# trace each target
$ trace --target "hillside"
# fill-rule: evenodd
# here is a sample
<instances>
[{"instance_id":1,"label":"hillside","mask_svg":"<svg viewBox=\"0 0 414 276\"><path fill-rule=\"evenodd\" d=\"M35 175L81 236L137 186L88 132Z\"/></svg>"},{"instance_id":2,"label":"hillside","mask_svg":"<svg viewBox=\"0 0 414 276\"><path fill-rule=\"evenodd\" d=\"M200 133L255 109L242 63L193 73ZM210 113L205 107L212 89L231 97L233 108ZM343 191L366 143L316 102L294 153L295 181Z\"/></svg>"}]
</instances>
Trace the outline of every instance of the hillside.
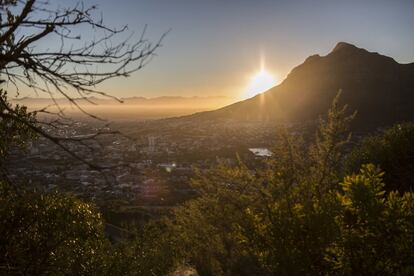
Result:
<instances>
[{"instance_id":1,"label":"hillside","mask_svg":"<svg viewBox=\"0 0 414 276\"><path fill-rule=\"evenodd\" d=\"M341 102L348 104L351 110L358 110L358 116L354 125L368 128L392 124L399 121L414 120L414 63L406 64L399 64L392 58L375 53L366 50L344 42L339 42L329 54L325 56L313 55L307 58L304 63L293 69L285 80L279 85L265 92L247 100L236 103L214 111L198 113L184 118L188 120L225 120L229 119L241 121L301 122L317 119L319 115L325 113L334 96L341 90L342 92Z\"/></svg>"}]
</instances>

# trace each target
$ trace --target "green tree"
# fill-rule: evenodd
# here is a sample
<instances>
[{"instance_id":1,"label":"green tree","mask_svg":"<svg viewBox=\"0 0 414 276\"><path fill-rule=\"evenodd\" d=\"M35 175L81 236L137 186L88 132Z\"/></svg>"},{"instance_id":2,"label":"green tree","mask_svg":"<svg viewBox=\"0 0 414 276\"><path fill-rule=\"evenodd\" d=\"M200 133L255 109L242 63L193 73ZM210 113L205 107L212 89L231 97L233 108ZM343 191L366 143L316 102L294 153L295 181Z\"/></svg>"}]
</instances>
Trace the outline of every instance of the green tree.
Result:
<instances>
[{"instance_id":1,"label":"green tree","mask_svg":"<svg viewBox=\"0 0 414 276\"><path fill-rule=\"evenodd\" d=\"M238 166L230 168L223 166L207 172L198 172L198 176L193 181L193 186L199 191L200 195L197 199L190 201L175 209L173 218L169 222L172 239L176 245L177 256L183 261L195 266L198 272L203 275L228 275L232 274L247 275L257 274L258 264L253 255L240 246L240 241L236 234L245 217L243 210L254 203L255 190L259 184L255 175L242 164Z\"/></svg>"},{"instance_id":2,"label":"green tree","mask_svg":"<svg viewBox=\"0 0 414 276\"><path fill-rule=\"evenodd\" d=\"M35 134L30 127L24 122L29 122L34 125L36 114L28 112L26 107L17 105L13 106L7 102L7 93L0 89L0 112L2 115L0 121L0 168L2 165L2 163L7 154L9 149L13 146L22 148L28 140L35 138Z\"/></svg>"},{"instance_id":3,"label":"green tree","mask_svg":"<svg viewBox=\"0 0 414 276\"><path fill-rule=\"evenodd\" d=\"M342 192L338 194L338 199L341 205L341 210L336 219L340 228L340 232L336 241L328 248L326 259L332 263L332 267L335 274L350 275L412 275L414 271L414 193L405 193L401 195L397 192L384 193L383 171L371 164L362 166L359 174L345 177L342 184Z\"/></svg>"},{"instance_id":4,"label":"green tree","mask_svg":"<svg viewBox=\"0 0 414 276\"><path fill-rule=\"evenodd\" d=\"M179 258L176 254L176 249L177 245L175 244L170 231L168 231L165 221L162 219L157 221L149 222L143 227L134 231L135 235L134 239L121 244L117 249L117 257L112 262L116 268L117 273L113 275L166 275L174 271L174 269L180 265Z\"/></svg>"},{"instance_id":5,"label":"green tree","mask_svg":"<svg viewBox=\"0 0 414 276\"><path fill-rule=\"evenodd\" d=\"M380 134L367 137L351 152L347 158L346 167L348 174L357 173L362 164L372 163L379 166L386 172L384 176L385 186L387 191L399 190L401 192L408 191L412 191L414 186L414 123L406 123L402 124L398 124Z\"/></svg>"},{"instance_id":6,"label":"green tree","mask_svg":"<svg viewBox=\"0 0 414 276\"><path fill-rule=\"evenodd\" d=\"M338 228L335 222L335 217L339 211L339 205L336 199L336 193L340 188L339 184L340 178L337 174L342 156L342 148L349 139L347 128L353 116L346 115L346 107L338 107L338 96L334 101L326 120L322 120L314 141L307 141L303 138L290 135L287 131L280 131L280 136L273 151L275 158L266 163L265 169L251 170L241 163L236 167L223 167L199 174L192 185L200 192L199 198L189 202L176 211L173 223L173 230L179 240L176 244L181 245L182 255L203 274L255 274L266 275L270 274L287 275L319 273L326 270L328 265L324 259L325 248L336 238Z\"/></svg>"},{"instance_id":7,"label":"green tree","mask_svg":"<svg viewBox=\"0 0 414 276\"><path fill-rule=\"evenodd\" d=\"M346 106L340 107L338 102L339 94L334 100L325 120L321 120L314 141L304 142L303 138L292 136L285 132L278 138L278 145L274 151L275 158L269 162L268 169L263 173L261 181L263 187L260 194L262 202L256 207L249 208L245 210L250 227L241 227L240 234L247 247L252 248L266 274L290 275L309 274L317 274L327 269L327 265L324 259L324 250L333 241L336 236L338 229L334 219L339 207L334 195L340 188L339 184L340 178L338 173L343 155L343 148L350 138L348 127L354 115L347 115Z\"/></svg>"},{"instance_id":8,"label":"green tree","mask_svg":"<svg viewBox=\"0 0 414 276\"><path fill-rule=\"evenodd\" d=\"M175 210L174 216L169 223L177 254L182 260L197 268L201 275L304 275L324 274L357 275L411 275L413 271L414 238L413 193L384 192L383 172L373 165L364 165L357 175L342 177L345 153L344 147L349 140L348 126L353 117L346 115L346 108L338 106L336 97L325 121L321 121L316 137L312 142L282 130L273 151L274 158L266 162L264 168L252 170L241 162L235 167L222 166L208 171L199 172L193 183L200 196Z\"/></svg>"},{"instance_id":9,"label":"green tree","mask_svg":"<svg viewBox=\"0 0 414 276\"><path fill-rule=\"evenodd\" d=\"M71 196L56 194L45 195L16 188L1 182L0 191L0 220L3 224L0 228L0 269L1 273L39 275L43 274L64 275L72 274L93 275L99 274L99 270L104 272L109 260L105 257L105 253L109 246L108 241L104 238L103 223L99 213L93 205L87 204Z\"/></svg>"}]
</instances>

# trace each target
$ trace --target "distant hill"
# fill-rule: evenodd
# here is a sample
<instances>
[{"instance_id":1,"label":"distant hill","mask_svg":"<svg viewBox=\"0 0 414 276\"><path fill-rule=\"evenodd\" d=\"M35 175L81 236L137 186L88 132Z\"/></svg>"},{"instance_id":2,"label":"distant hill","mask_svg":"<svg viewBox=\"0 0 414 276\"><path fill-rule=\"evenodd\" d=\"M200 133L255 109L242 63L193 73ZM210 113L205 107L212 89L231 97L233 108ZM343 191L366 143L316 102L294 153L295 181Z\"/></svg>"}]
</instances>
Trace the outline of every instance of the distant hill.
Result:
<instances>
[{"instance_id":1,"label":"distant hill","mask_svg":"<svg viewBox=\"0 0 414 276\"><path fill-rule=\"evenodd\" d=\"M375 127L392 124L398 121L414 120L414 63L406 64L399 64L392 58L375 53L366 50L341 41L327 56L314 55L307 58L304 63L293 69L285 80L279 85L250 99L239 102L214 111L200 113L185 117L186 120L220 120L259 121L294 122L307 121L317 119L321 114L325 114L334 96L342 89L341 102L349 105L350 110L358 110L358 115L354 125L361 127Z\"/></svg>"},{"instance_id":2,"label":"distant hill","mask_svg":"<svg viewBox=\"0 0 414 276\"><path fill-rule=\"evenodd\" d=\"M224 103L227 104L235 100L229 97L219 96L198 97L196 96L191 97L173 96L161 96L159 97L148 98L144 97L134 97L120 98L119 101L114 99L101 97L102 98L95 97L91 97L84 99L77 99L78 104L85 105L97 104L100 105L107 105L120 104L120 101L127 105L135 104L146 105L184 105L189 103L194 104L209 105L213 103L218 103L215 105L220 105ZM53 104L54 102L51 98L31 97L24 97L22 98L16 98L12 99L12 102L22 104L28 106L43 106ZM69 104L67 99L63 98L56 98L55 102L62 105Z\"/></svg>"},{"instance_id":3,"label":"distant hill","mask_svg":"<svg viewBox=\"0 0 414 276\"><path fill-rule=\"evenodd\" d=\"M189 97L167 96L151 98L137 97L122 98L122 103L113 99L93 97L91 97L86 100L78 100L77 102L82 108L95 115L110 120L130 120L137 121L151 119L158 119L176 116L182 116L208 110L214 110L222 107L234 102L234 99L226 97ZM27 98L12 99L13 103L27 106L31 110L38 110L55 103L49 98ZM77 108L72 105L64 98L59 98L55 101L60 107L65 110L66 115L74 117L86 117ZM56 111L56 107L51 106L49 111Z\"/></svg>"}]
</instances>

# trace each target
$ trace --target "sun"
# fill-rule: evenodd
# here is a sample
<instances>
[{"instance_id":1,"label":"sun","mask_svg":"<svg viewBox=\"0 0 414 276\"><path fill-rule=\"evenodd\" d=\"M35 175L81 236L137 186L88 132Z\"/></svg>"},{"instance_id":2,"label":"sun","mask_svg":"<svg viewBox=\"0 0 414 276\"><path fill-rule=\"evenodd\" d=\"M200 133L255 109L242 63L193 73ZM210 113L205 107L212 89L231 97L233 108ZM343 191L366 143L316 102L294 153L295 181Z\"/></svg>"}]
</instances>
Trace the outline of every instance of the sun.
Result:
<instances>
[{"instance_id":1,"label":"sun","mask_svg":"<svg viewBox=\"0 0 414 276\"><path fill-rule=\"evenodd\" d=\"M276 77L275 77L264 69L261 69L259 72L254 75L251 79L248 87L245 94L245 97L248 98L254 97L256 95L266 91L275 86L278 84L278 81Z\"/></svg>"}]
</instances>

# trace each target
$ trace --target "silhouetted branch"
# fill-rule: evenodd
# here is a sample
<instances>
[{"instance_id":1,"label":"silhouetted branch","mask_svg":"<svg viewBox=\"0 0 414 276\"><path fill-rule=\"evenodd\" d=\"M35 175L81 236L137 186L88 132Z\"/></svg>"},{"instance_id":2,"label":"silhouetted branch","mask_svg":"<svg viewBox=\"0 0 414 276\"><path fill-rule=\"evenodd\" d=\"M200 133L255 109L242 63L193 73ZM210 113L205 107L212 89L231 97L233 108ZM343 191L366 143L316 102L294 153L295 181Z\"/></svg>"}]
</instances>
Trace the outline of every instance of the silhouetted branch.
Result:
<instances>
[{"instance_id":1,"label":"silhouetted branch","mask_svg":"<svg viewBox=\"0 0 414 276\"><path fill-rule=\"evenodd\" d=\"M30 121L15 113L8 103L6 98L1 100L2 107L0 116L1 120L13 120L24 125L35 133L49 140L76 159L96 170L103 170L111 167L99 166L88 161L71 150L65 143L78 143L92 151L87 142L104 135L122 135L117 131L99 131L87 135L67 137L52 134L43 127L48 126L57 130L61 126L70 125L72 121L64 115L64 111L56 100L56 95L64 97L67 101L81 112L95 119L101 119L85 110L78 101L85 101L94 104L90 97L96 95L112 98L122 103L116 96L110 95L95 88L100 84L110 79L120 77L128 77L132 73L138 71L150 61L156 50L160 47L165 34L154 44L145 39L146 26L137 40L133 41L133 35L125 38L128 27L113 28L104 24L102 16L96 15L97 6L85 7L82 0L70 7L62 8L54 6L51 2L38 0L0 0L0 83L5 82L15 87L17 94L24 87L31 89L35 93L46 93L54 103L30 114L46 114L56 118L48 121ZM94 33L93 39L83 41L77 31L80 25L85 32ZM40 45L44 40L57 42L47 48ZM56 107L58 111L50 111L51 106Z\"/></svg>"},{"instance_id":2,"label":"silhouetted branch","mask_svg":"<svg viewBox=\"0 0 414 276\"><path fill-rule=\"evenodd\" d=\"M32 89L50 94L57 93L63 96L81 111L94 117L81 108L77 103L78 100L85 99L92 95L106 96L121 101L116 97L96 89L96 86L109 79L117 77L127 77L147 64L153 55L156 49L160 47L165 34L154 44L145 39L145 28L137 41L131 43L132 37L122 39L122 35L127 31L127 25L118 29L105 26L101 17L95 17L96 6L85 8L82 1L70 8L51 10L44 8L51 4L35 0L28 1L15 1L15 5L2 1L0 13L0 71L6 75L6 81L17 87L21 84ZM101 37L80 43L81 36L75 33L75 27L80 25L84 26ZM52 41L59 41L56 47L46 48L38 46L37 43L45 39ZM71 97L70 90L76 91L80 97L76 98ZM13 14L18 9L21 13Z\"/></svg>"}]
</instances>

